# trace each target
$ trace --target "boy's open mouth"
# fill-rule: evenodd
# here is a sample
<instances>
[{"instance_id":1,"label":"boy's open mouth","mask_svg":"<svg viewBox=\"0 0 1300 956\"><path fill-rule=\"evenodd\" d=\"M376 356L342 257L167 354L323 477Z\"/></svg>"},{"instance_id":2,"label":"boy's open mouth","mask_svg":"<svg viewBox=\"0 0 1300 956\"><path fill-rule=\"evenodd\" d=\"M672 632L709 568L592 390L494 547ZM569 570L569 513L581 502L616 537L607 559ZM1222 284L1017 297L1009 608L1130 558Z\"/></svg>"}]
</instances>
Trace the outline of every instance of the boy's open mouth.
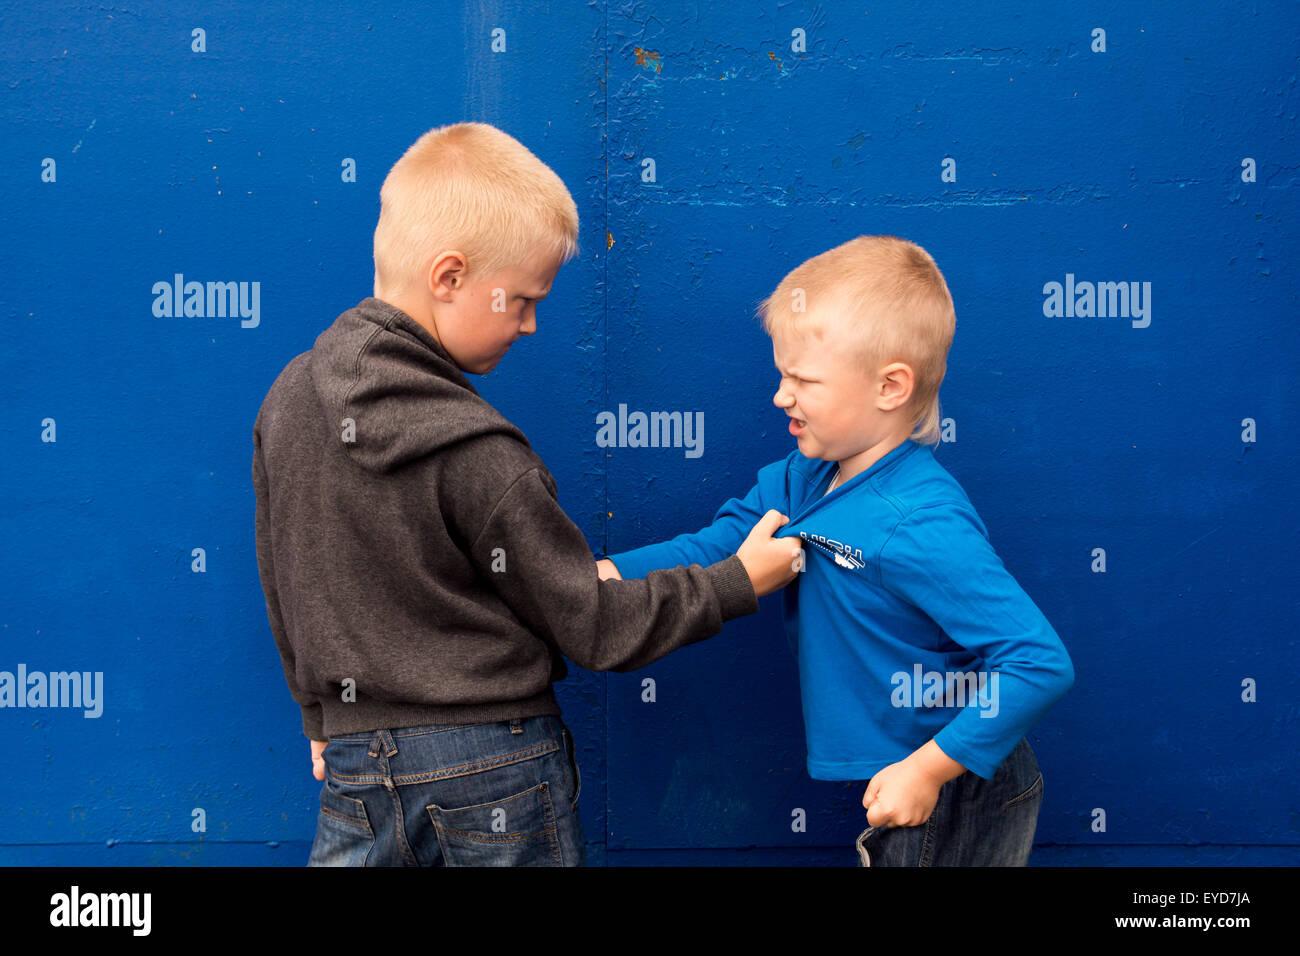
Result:
<instances>
[{"instance_id":1,"label":"boy's open mouth","mask_svg":"<svg viewBox=\"0 0 1300 956\"><path fill-rule=\"evenodd\" d=\"M796 437L802 433L806 426L806 421L791 417L789 428L790 433Z\"/></svg>"}]
</instances>

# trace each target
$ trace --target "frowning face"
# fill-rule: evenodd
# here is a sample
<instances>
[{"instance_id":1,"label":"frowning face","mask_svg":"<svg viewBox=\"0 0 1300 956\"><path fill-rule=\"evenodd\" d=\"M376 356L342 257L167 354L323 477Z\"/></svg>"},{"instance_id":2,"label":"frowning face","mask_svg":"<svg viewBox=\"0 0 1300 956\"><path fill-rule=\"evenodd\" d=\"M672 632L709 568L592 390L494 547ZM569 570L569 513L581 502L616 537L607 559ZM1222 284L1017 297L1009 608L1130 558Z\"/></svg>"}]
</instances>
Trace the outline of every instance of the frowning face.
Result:
<instances>
[{"instance_id":1,"label":"frowning face","mask_svg":"<svg viewBox=\"0 0 1300 956\"><path fill-rule=\"evenodd\" d=\"M561 262L549 254L535 256L522 266L501 270L493 275L476 279L451 276L440 277L445 284L455 283L447 300L438 306L435 314L436 334L444 348L461 369L469 373L483 374L492 370L520 336L531 335L536 331L536 303L548 295Z\"/></svg>"},{"instance_id":2,"label":"frowning face","mask_svg":"<svg viewBox=\"0 0 1300 956\"><path fill-rule=\"evenodd\" d=\"M838 341L833 324L823 323L821 337L811 332L802 336L778 330L773 335L773 360L782 379L772 401L790 417L789 430L796 437L800 452L807 457L839 462L847 478L880 457L879 448L910 432L899 427L906 424L894 412L900 405L899 383L891 372L899 363L883 367L879 375L866 375L845 342ZM910 370L907 385L910 394Z\"/></svg>"}]
</instances>

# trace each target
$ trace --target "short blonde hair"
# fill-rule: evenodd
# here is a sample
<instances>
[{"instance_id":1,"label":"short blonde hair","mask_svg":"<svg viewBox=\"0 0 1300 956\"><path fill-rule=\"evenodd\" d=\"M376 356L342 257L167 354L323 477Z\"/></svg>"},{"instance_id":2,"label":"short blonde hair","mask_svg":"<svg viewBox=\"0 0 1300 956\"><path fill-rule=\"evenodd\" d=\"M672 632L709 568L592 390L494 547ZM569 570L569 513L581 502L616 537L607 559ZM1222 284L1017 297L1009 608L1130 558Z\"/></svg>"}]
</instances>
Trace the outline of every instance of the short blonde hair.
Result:
<instances>
[{"instance_id":1,"label":"short blonde hair","mask_svg":"<svg viewBox=\"0 0 1300 956\"><path fill-rule=\"evenodd\" d=\"M375 286L390 291L404 291L423 283L433 256L444 249L458 249L468 258L467 276L484 277L521 265L540 252L551 252L563 263L576 255L579 223L576 205L560 177L515 138L485 123L467 122L435 128L422 135L393 166L381 187L381 209L374 237Z\"/></svg>"},{"instance_id":2,"label":"short blonde hair","mask_svg":"<svg viewBox=\"0 0 1300 956\"><path fill-rule=\"evenodd\" d=\"M909 404L914 428L911 439L924 444L936 444L939 439L940 414L939 393L956 324L954 305L944 277L929 253L915 243L893 236L862 235L804 262L787 275L756 311L769 337L778 331L821 336L828 322L848 335L847 344L865 374L873 374L881 365L900 360L910 366L914 374L914 389Z\"/></svg>"}]
</instances>

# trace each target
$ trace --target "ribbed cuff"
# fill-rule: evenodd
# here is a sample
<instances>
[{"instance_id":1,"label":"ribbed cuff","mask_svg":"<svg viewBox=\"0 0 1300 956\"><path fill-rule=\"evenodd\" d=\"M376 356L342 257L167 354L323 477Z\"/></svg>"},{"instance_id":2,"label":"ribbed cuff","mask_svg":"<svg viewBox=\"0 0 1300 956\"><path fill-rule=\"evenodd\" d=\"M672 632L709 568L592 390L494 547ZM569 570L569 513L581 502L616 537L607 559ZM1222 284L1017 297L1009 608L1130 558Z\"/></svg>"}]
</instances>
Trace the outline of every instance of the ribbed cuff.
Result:
<instances>
[{"instance_id":1,"label":"ribbed cuff","mask_svg":"<svg viewBox=\"0 0 1300 956\"><path fill-rule=\"evenodd\" d=\"M727 558L709 566L705 570L709 575L720 603L721 616L724 621L756 612L758 608L758 600L745 568L738 556L733 554Z\"/></svg>"},{"instance_id":2,"label":"ribbed cuff","mask_svg":"<svg viewBox=\"0 0 1300 956\"><path fill-rule=\"evenodd\" d=\"M326 699L323 703L323 736L317 739L323 740L343 734L365 732L377 729L487 723L548 714L559 715L561 711L555 698L552 685L548 684L539 693L521 700L452 705L432 705L410 702L396 702L367 698L359 693L355 701L347 702Z\"/></svg>"},{"instance_id":3,"label":"ribbed cuff","mask_svg":"<svg viewBox=\"0 0 1300 956\"><path fill-rule=\"evenodd\" d=\"M327 739L324 734L323 725L323 710L319 703L301 706L302 714L302 726L304 734L309 740L323 741Z\"/></svg>"}]
</instances>

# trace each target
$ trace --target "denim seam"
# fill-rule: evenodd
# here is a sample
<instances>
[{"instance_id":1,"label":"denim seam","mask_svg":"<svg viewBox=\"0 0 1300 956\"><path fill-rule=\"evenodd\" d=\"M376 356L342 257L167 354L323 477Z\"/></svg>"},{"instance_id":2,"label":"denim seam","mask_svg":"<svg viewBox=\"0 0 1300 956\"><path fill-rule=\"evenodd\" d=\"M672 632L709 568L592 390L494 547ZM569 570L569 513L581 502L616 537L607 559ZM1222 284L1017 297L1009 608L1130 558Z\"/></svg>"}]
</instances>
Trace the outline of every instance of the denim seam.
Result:
<instances>
[{"instance_id":1,"label":"denim seam","mask_svg":"<svg viewBox=\"0 0 1300 956\"><path fill-rule=\"evenodd\" d=\"M385 788L392 802L393 810L395 839L405 865L419 867L419 861L406 839L404 812L401 799L390 780Z\"/></svg>"},{"instance_id":2,"label":"denim seam","mask_svg":"<svg viewBox=\"0 0 1300 956\"><path fill-rule=\"evenodd\" d=\"M532 747L480 761L434 771L392 777L393 783L399 786L444 780L511 765L558 751L560 746L554 740Z\"/></svg>"},{"instance_id":3,"label":"denim seam","mask_svg":"<svg viewBox=\"0 0 1300 956\"><path fill-rule=\"evenodd\" d=\"M936 830L935 814L932 812L925 825L926 828L921 849L921 853L918 866L927 867L932 865L933 854Z\"/></svg>"},{"instance_id":4,"label":"denim seam","mask_svg":"<svg viewBox=\"0 0 1300 956\"><path fill-rule=\"evenodd\" d=\"M541 788L544 801L546 817L549 824L548 831L554 865L563 867L564 863L561 845L558 835L558 824L555 809L550 794L550 788L547 782L543 781Z\"/></svg>"}]
</instances>

